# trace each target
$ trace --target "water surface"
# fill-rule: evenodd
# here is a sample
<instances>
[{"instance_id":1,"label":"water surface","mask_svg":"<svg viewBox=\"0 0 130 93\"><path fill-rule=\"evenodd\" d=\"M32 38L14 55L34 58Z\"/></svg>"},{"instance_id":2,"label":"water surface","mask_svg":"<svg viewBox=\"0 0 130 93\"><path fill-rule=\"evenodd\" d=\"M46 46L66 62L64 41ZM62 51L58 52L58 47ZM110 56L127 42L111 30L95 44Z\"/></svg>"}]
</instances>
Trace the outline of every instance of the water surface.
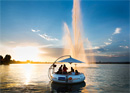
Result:
<instances>
[{"instance_id":1,"label":"water surface","mask_svg":"<svg viewBox=\"0 0 130 93\"><path fill-rule=\"evenodd\" d=\"M31 93L29 92L35 93L33 92L37 93L42 92L42 93L55 92L78 92L89 93L93 92L104 93L115 93L119 92L122 93L126 93L130 92L129 89L129 65L127 64L98 64L97 67L91 67L85 68L87 67L78 68L79 71L84 71L84 73L86 77L85 82L77 84L71 85L66 85L54 83L51 82L48 77L48 69L51 64L12 64L8 66L0 65L0 92L3 93L8 93L12 92L16 93L21 92Z\"/></svg>"}]
</instances>

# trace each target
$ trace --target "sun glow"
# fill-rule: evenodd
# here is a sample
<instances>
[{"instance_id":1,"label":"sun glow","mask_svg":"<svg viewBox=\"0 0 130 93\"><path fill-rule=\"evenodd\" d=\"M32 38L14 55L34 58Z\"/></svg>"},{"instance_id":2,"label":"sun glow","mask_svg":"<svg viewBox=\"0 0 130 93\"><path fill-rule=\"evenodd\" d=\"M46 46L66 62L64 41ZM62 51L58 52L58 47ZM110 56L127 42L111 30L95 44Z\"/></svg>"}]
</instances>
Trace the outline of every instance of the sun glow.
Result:
<instances>
[{"instance_id":1,"label":"sun glow","mask_svg":"<svg viewBox=\"0 0 130 93\"><path fill-rule=\"evenodd\" d=\"M39 59L38 55L39 55L40 52L38 48L36 47L30 46L26 46L28 47L17 47L13 49L14 54L14 58L15 60L24 61L28 60L33 61L38 61Z\"/></svg>"}]
</instances>

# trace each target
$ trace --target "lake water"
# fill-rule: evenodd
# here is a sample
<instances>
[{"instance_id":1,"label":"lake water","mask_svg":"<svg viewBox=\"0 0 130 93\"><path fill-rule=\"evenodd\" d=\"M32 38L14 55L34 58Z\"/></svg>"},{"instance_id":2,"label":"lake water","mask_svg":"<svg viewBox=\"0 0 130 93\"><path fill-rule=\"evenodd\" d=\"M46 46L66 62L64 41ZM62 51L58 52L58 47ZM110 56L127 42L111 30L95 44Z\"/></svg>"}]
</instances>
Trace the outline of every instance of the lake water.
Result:
<instances>
[{"instance_id":1,"label":"lake water","mask_svg":"<svg viewBox=\"0 0 130 93\"><path fill-rule=\"evenodd\" d=\"M8 66L0 65L0 93L23 93L38 93L63 92L71 92L76 93L80 92L85 93L123 93L129 93L130 92L129 79L129 67L130 65L126 64L98 64L97 67L91 67L85 68L87 67L81 67L77 69L80 71L84 71L84 73L86 77L85 82L77 84L71 85L66 85L53 83L49 80L48 75L48 69L51 64L12 64Z\"/></svg>"}]
</instances>

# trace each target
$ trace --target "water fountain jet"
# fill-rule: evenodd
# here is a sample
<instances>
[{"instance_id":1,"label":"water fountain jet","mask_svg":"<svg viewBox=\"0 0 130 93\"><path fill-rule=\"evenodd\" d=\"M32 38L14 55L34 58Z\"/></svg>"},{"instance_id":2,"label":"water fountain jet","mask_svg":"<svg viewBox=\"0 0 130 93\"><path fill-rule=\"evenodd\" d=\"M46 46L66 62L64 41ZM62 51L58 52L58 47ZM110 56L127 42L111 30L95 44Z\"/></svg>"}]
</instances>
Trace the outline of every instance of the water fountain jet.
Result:
<instances>
[{"instance_id":1,"label":"water fountain jet","mask_svg":"<svg viewBox=\"0 0 130 93\"><path fill-rule=\"evenodd\" d=\"M64 31L65 33L63 38L65 46L64 44L64 55L71 55L71 56L80 60L86 62L87 65L91 63L91 62L95 62L94 53L93 53L90 41L87 39L83 39L83 35L82 32L83 34L82 25L81 17L80 6L80 1L78 0L73 0L72 18L72 20L73 36L71 36L71 34L67 24L65 22L64 25ZM88 48L89 47L87 54L84 46L85 42Z\"/></svg>"}]
</instances>

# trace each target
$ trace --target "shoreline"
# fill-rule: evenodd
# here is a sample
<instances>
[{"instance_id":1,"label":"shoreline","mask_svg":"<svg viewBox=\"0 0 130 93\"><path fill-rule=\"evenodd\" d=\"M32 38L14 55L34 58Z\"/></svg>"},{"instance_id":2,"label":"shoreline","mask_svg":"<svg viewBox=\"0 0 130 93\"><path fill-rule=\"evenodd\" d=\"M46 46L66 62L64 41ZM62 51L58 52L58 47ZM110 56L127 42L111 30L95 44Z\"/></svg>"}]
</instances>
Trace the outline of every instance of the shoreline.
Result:
<instances>
[{"instance_id":1,"label":"shoreline","mask_svg":"<svg viewBox=\"0 0 130 93\"><path fill-rule=\"evenodd\" d=\"M53 64L53 62L12 62L14 63L9 63L12 64ZM92 64L130 64L130 62L97 62L95 63L89 63ZM56 64L60 64L62 63L58 63ZM1 65L1 64L0 63L0 65Z\"/></svg>"}]
</instances>

